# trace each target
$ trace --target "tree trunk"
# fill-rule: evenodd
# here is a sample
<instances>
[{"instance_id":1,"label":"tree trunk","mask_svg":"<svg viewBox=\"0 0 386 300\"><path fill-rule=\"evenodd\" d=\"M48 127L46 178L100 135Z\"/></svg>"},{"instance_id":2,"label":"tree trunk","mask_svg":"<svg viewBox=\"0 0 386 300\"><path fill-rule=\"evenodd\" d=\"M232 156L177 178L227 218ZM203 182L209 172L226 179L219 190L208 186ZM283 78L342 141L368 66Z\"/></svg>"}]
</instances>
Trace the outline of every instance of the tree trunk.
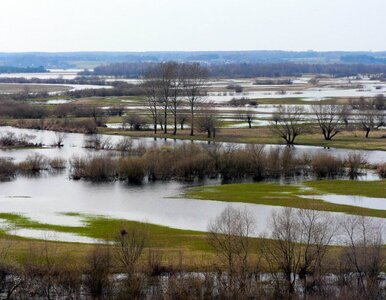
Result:
<instances>
[{"instance_id":1,"label":"tree trunk","mask_svg":"<svg viewBox=\"0 0 386 300\"><path fill-rule=\"evenodd\" d=\"M193 136L194 134L194 106L192 102L191 107L191 129L190 136Z\"/></svg>"}]
</instances>

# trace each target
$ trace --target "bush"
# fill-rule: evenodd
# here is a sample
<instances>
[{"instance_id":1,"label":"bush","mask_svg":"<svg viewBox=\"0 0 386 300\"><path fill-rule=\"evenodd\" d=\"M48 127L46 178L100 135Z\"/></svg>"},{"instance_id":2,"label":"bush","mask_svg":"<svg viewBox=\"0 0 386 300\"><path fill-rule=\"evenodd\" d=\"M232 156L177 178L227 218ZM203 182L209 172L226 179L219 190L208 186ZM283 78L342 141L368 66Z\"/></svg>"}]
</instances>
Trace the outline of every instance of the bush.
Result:
<instances>
[{"instance_id":1,"label":"bush","mask_svg":"<svg viewBox=\"0 0 386 300\"><path fill-rule=\"evenodd\" d=\"M363 154L359 153L352 153L348 154L345 160L346 167L348 168L348 174L350 178L354 178L361 174L360 170L365 166L367 162Z\"/></svg>"},{"instance_id":2,"label":"bush","mask_svg":"<svg viewBox=\"0 0 386 300\"><path fill-rule=\"evenodd\" d=\"M67 163L65 159L59 158L53 158L49 160L49 164L52 169L65 169Z\"/></svg>"},{"instance_id":3,"label":"bush","mask_svg":"<svg viewBox=\"0 0 386 300\"><path fill-rule=\"evenodd\" d=\"M0 180L9 179L15 176L16 175L16 171L17 169L14 163L8 159L0 158Z\"/></svg>"},{"instance_id":4,"label":"bush","mask_svg":"<svg viewBox=\"0 0 386 300\"><path fill-rule=\"evenodd\" d=\"M382 178L386 178L386 163L384 163L379 165L378 164L377 171L378 175Z\"/></svg>"},{"instance_id":5,"label":"bush","mask_svg":"<svg viewBox=\"0 0 386 300\"><path fill-rule=\"evenodd\" d=\"M97 156L87 159L75 158L71 160L71 178L76 179L80 179L82 178L93 181L108 181L116 179L116 163L111 157L105 156Z\"/></svg>"},{"instance_id":6,"label":"bush","mask_svg":"<svg viewBox=\"0 0 386 300\"><path fill-rule=\"evenodd\" d=\"M130 183L134 183L136 184L141 183L144 179L146 174L145 169L145 165L143 161L143 159L136 157L128 157L126 158L121 158L119 161L119 165L118 169L119 177L122 180L126 180Z\"/></svg>"},{"instance_id":7,"label":"bush","mask_svg":"<svg viewBox=\"0 0 386 300\"><path fill-rule=\"evenodd\" d=\"M19 163L18 166L19 170L23 172L33 173L37 173L48 168L48 161L46 157L42 155L38 154L34 154L27 157L25 161Z\"/></svg>"},{"instance_id":8,"label":"bush","mask_svg":"<svg viewBox=\"0 0 386 300\"><path fill-rule=\"evenodd\" d=\"M339 175L343 175L344 173L344 162L342 159L334 157L328 154L323 154L325 153L314 156L312 162L312 169L315 175L320 178L327 177L333 177Z\"/></svg>"}]
</instances>

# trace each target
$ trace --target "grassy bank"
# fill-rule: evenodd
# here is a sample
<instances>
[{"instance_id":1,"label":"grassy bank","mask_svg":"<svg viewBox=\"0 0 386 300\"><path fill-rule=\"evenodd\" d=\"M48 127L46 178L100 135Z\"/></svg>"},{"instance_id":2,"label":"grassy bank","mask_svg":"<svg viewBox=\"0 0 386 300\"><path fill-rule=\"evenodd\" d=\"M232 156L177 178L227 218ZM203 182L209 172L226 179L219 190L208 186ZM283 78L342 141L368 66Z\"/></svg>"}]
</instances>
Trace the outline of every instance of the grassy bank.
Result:
<instances>
[{"instance_id":1,"label":"grassy bank","mask_svg":"<svg viewBox=\"0 0 386 300\"><path fill-rule=\"evenodd\" d=\"M296 140L296 145L303 145L350 149L365 150L381 150L386 151L386 139L381 137L386 134L386 130L380 130L371 133L369 138L365 138L363 131L353 131L343 132L329 141L324 140L320 133L306 134L298 137ZM258 128L239 128L235 129L231 128L222 128L217 134L215 141L220 142L249 143L264 144L283 144L283 140L279 138L273 133L269 127L260 127ZM178 131L177 135L167 134L163 134L160 130L157 135L150 131L128 131L106 128L98 128L98 132L104 134L118 135L136 137L151 137L190 140L194 140L209 141L205 133L197 131L194 137L189 135L189 130Z\"/></svg>"}]
</instances>

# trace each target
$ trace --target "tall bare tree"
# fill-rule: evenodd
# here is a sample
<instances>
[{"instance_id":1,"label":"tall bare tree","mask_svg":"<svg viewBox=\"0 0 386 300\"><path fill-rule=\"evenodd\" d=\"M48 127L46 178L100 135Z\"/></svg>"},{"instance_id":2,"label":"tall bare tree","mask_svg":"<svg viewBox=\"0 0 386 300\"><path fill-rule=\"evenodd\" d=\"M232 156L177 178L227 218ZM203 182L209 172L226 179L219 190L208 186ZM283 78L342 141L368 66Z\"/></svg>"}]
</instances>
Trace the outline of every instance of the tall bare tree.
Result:
<instances>
[{"instance_id":1,"label":"tall bare tree","mask_svg":"<svg viewBox=\"0 0 386 300\"><path fill-rule=\"evenodd\" d=\"M193 136L195 127L195 117L200 104L206 100L205 94L206 95L204 88L208 77L208 70L202 66L197 63L191 64L184 64L183 69L184 87L184 91L186 99L189 105L191 129L190 135Z\"/></svg>"},{"instance_id":2,"label":"tall bare tree","mask_svg":"<svg viewBox=\"0 0 386 300\"><path fill-rule=\"evenodd\" d=\"M359 292L363 293L367 296L371 296L370 299L380 299L378 294L379 290L378 277L380 273L384 268L385 264L384 248L382 236L382 225L368 218L361 216L345 216L341 222L342 234L346 247L344 250L344 257L345 259L351 274L355 276Z\"/></svg>"},{"instance_id":3,"label":"tall bare tree","mask_svg":"<svg viewBox=\"0 0 386 300\"><path fill-rule=\"evenodd\" d=\"M155 135L157 132L158 122L160 118L160 114L159 107L161 103L161 95L159 79L159 73L157 69L157 66L151 65L147 70L145 75L145 79L142 83L142 87L145 92L148 105L152 118L153 122L153 128Z\"/></svg>"},{"instance_id":4,"label":"tall bare tree","mask_svg":"<svg viewBox=\"0 0 386 300\"><path fill-rule=\"evenodd\" d=\"M218 256L220 260L226 267L229 280L229 288L234 289L242 288L245 283L245 276L248 272L250 249L250 238L254 231L254 220L250 213L246 210L238 209L229 206L223 210L223 212L210 223L208 227L208 241Z\"/></svg>"},{"instance_id":5,"label":"tall bare tree","mask_svg":"<svg viewBox=\"0 0 386 300\"><path fill-rule=\"evenodd\" d=\"M178 110L182 102L182 95L183 97L182 90L183 86L184 82L183 83L182 65L178 64L173 64L171 73L172 72L170 80L170 90L171 94L170 99L171 104L169 108L172 114L173 118L173 124L174 126L173 131L173 135L176 135L177 133L178 115L179 111Z\"/></svg>"},{"instance_id":6,"label":"tall bare tree","mask_svg":"<svg viewBox=\"0 0 386 300\"><path fill-rule=\"evenodd\" d=\"M285 208L280 211L272 214L270 221L270 227L272 231L270 235L271 240L263 240L261 248L261 252L274 276L278 276L277 269L284 275L284 281L286 285L285 291L290 298L295 292L295 288L298 278L303 279L304 288L306 294L308 289L307 279L310 275L314 275L314 279L320 279L323 271L324 259L333 237L335 231L330 218L325 214L312 210L301 209L297 210L290 208ZM277 278L280 283L280 276Z\"/></svg>"}]
</instances>

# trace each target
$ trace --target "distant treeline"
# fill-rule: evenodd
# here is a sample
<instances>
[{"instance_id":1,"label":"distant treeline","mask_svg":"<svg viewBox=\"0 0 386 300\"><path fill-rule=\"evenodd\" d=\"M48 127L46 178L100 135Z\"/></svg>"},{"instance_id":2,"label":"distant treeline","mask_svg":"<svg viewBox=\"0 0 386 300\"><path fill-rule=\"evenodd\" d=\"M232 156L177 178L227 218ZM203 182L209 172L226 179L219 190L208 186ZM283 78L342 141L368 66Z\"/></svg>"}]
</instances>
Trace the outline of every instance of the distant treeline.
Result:
<instances>
[{"instance_id":1,"label":"distant treeline","mask_svg":"<svg viewBox=\"0 0 386 300\"><path fill-rule=\"evenodd\" d=\"M103 80L99 78L82 77L78 77L73 79L53 78L44 78L46 79L38 78L13 77L5 77L1 78L0 76L0 83L9 83L32 84L67 84L90 85L107 85L107 83Z\"/></svg>"},{"instance_id":2,"label":"distant treeline","mask_svg":"<svg viewBox=\"0 0 386 300\"><path fill-rule=\"evenodd\" d=\"M49 72L43 66L35 67L24 67L6 66L0 66L0 73L40 73Z\"/></svg>"},{"instance_id":3,"label":"distant treeline","mask_svg":"<svg viewBox=\"0 0 386 300\"><path fill-rule=\"evenodd\" d=\"M66 95L73 98L96 97L112 97L117 96L115 97L128 96L138 96L146 94L140 86L120 81L115 81L110 84L113 88L87 89L68 91Z\"/></svg>"},{"instance_id":4,"label":"distant treeline","mask_svg":"<svg viewBox=\"0 0 386 300\"><path fill-rule=\"evenodd\" d=\"M355 76L359 74L386 74L386 64L373 65L367 64L307 64L285 63L258 63L254 64L240 63L233 63L229 64L215 64L207 66L210 77L238 78L243 77L269 77L292 76L299 76L303 74L324 74L336 77ZM96 67L93 71L85 71L81 73L82 75L105 76L112 76L130 78L134 78L143 76L148 68L156 63L115 63Z\"/></svg>"}]
</instances>

